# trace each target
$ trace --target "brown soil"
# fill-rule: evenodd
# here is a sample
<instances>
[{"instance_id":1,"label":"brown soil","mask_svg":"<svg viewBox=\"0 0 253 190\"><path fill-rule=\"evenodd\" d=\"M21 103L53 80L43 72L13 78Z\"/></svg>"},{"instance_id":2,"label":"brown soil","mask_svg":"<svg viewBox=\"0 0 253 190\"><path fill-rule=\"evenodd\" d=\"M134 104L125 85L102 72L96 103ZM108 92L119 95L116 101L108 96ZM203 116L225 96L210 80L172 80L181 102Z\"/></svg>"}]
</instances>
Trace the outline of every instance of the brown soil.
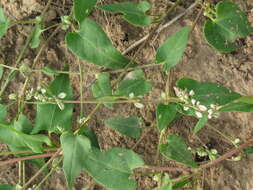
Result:
<instances>
[{"instance_id":1,"label":"brown soil","mask_svg":"<svg viewBox=\"0 0 253 190\"><path fill-rule=\"evenodd\" d=\"M235 53L223 55L217 52L207 45L202 35L202 25L204 21L203 16L193 31L188 47L182 62L173 69L173 82L182 77L189 77L201 81L216 82L242 94L247 95L253 95L253 35L238 41L239 48ZM253 190L253 158L252 156L237 162L231 162L227 161L203 172L202 177L197 180L197 188L205 190ZM144 109L138 109L129 104L115 105L114 110L103 108L96 113L90 124L98 136L99 142L103 150L115 147L131 148L137 142L105 127L101 120L109 117L118 116L137 115L143 118L146 125L151 125L155 120L155 104L146 104ZM117 48L122 51L134 42L149 32L153 27L141 28L136 28L121 19L120 15L112 15L96 10L91 16L100 23ZM218 150L220 154L227 152L232 147L210 128L203 129L197 137L190 135L196 120L191 118L182 118L171 126L170 131L186 138L192 147L210 143ZM243 142L252 137L253 133L252 127L253 123L252 114L229 113L223 114L217 119L212 120L210 124L233 138L240 138ZM78 71L75 57L68 51L64 41L65 32L61 30L49 44L36 67L41 68L46 65L58 69L62 68L64 64L69 64L72 71ZM30 25L12 27L4 38L0 40L0 58L8 65L14 64L20 50L24 44L26 37L31 29ZM14 20L25 20L33 18L41 13L47 1L31 0L1 0L0 7L4 8L8 17ZM170 35L185 25L192 25L198 10L178 21L157 36L156 40L146 46L141 52L138 61L143 64L152 62L157 48ZM146 163L154 165L159 135L156 130L150 130L134 150L142 156ZM64 6L61 0L55 0L49 10L46 19L46 24L49 26L59 21L61 16L69 13L70 1L66 0ZM154 87L148 98L157 98L164 89L165 80L158 68L150 68L145 70L147 78L154 83ZM16 184L18 180L18 164L0 168L0 183ZM49 190L57 190L66 189L63 173L59 170L46 182L42 189ZM150 190L156 186L151 174L146 176L136 176L140 190ZM238 0L234 1L246 11L252 24L253 22L253 2ZM24 77L20 76L11 83L6 93L6 97L11 92L15 92L21 88L24 81ZM75 190L80 190L84 184L89 184L93 180L83 173L76 180ZM94 76L86 76L83 94L87 97L91 97L91 93L88 89L95 80ZM150 0L154 5L152 9L154 13L161 13L166 6L162 0ZM71 76L76 97L79 97L79 79L75 76ZM36 55L36 50L30 50L23 61L29 63ZM84 62L86 72L99 71L99 67ZM157 163L167 166L175 166L174 162L167 161L160 157ZM27 169L27 179L38 170L28 164ZM32 82L35 86L40 79L47 81L51 79L42 75L37 76ZM84 105L85 116L89 114L94 107L93 105ZM26 110L30 118L34 118L34 107ZM193 1L187 1L181 8L187 8ZM47 39L51 31L43 33L43 40ZM0 151L8 151L7 147L1 143ZM104 189L94 183L93 189ZM2 161L12 157L1 157ZM170 17L174 16L183 10L179 10ZM15 114L15 107L9 111ZM41 175L36 182L42 180ZM76 116L79 110L76 106ZM177 177L178 173L172 176ZM110 0L107 2L116 2Z\"/></svg>"}]
</instances>

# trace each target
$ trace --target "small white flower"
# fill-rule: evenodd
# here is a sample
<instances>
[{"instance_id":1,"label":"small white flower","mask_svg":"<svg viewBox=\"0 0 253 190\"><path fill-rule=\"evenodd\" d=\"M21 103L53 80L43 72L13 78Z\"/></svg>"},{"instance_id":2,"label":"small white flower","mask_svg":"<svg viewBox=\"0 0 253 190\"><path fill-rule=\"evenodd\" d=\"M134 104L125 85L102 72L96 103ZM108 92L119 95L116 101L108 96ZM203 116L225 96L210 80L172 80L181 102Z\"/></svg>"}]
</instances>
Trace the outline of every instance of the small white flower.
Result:
<instances>
[{"instance_id":1,"label":"small white flower","mask_svg":"<svg viewBox=\"0 0 253 190\"><path fill-rule=\"evenodd\" d=\"M42 88L41 91L42 94L45 94L46 93L46 89Z\"/></svg>"},{"instance_id":2,"label":"small white flower","mask_svg":"<svg viewBox=\"0 0 253 190\"><path fill-rule=\"evenodd\" d=\"M242 141L238 138L237 137L234 141L235 144L237 144L241 142Z\"/></svg>"},{"instance_id":3,"label":"small white flower","mask_svg":"<svg viewBox=\"0 0 253 190\"><path fill-rule=\"evenodd\" d=\"M215 155L219 154L217 153L219 152L215 149L211 149L211 153Z\"/></svg>"},{"instance_id":4,"label":"small white flower","mask_svg":"<svg viewBox=\"0 0 253 190\"><path fill-rule=\"evenodd\" d=\"M17 94L11 93L13 94L9 94L8 98L11 100L16 100L17 96Z\"/></svg>"},{"instance_id":5,"label":"small white flower","mask_svg":"<svg viewBox=\"0 0 253 190\"><path fill-rule=\"evenodd\" d=\"M201 112L196 111L196 113L195 113L198 118L202 118L202 116L203 116Z\"/></svg>"},{"instance_id":6,"label":"small white flower","mask_svg":"<svg viewBox=\"0 0 253 190\"><path fill-rule=\"evenodd\" d=\"M138 103L134 103L134 105L135 107L140 109L144 108L144 105L140 103L136 102Z\"/></svg>"},{"instance_id":7,"label":"small white flower","mask_svg":"<svg viewBox=\"0 0 253 190\"><path fill-rule=\"evenodd\" d=\"M208 119L212 119L212 115L210 114L208 114Z\"/></svg>"},{"instance_id":8,"label":"small white flower","mask_svg":"<svg viewBox=\"0 0 253 190\"><path fill-rule=\"evenodd\" d=\"M192 99L191 102L194 106L196 102L196 100L194 99Z\"/></svg>"},{"instance_id":9,"label":"small white flower","mask_svg":"<svg viewBox=\"0 0 253 190\"><path fill-rule=\"evenodd\" d=\"M204 112L207 111L207 107L203 105L198 105L198 108L201 109L199 110Z\"/></svg>"},{"instance_id":10,"label":"small white flower","mask_svg":"<svg viewBox=\"0 0 253 190\"><path fill-rule=\"evenodd\" d=\"M215 105L214 104L210 104L210 107L213 109L215 109Z\"/></svg>"},{"instance_id":11,"label":"small white flower","mask_svg":"<svg viewBox=\"0 0 253 190\"><path fill-rule=\"evenodd\" d=\"M134 96L135 96L133 92L132 91L129 95L129 98L134 98Z\"/></svg>"},{"instance_id":12,"label":"small white flower","mask_svg":"<svg viewBox=\"0 0 253 190\"><path fill-rule=\"evenodd\" d=\"M209 114L213 114L214 113L212 109L209 109L208 112Z\"/></svg>"},{"instance_id":13,"label":"small white flower","mask_svg":"<svg viewBox=\"0 0 253 190\"><path fill-rule=\"evenodd\" d=\"M198 100L196 104L198 107L200 104L200 102Z\"/></svg>"},{"instance_id":14,"label":"small white flower","mask_svg":"<svg viewBox=\"0 0 253 190\"><path fill-rule=\"evenodd\" d=\"M184 111L188 111L189 109L190 108L185 106L183 107Z\"/></svg>"},{"instance_id":15,"label":"small white flower","mask_svg":"<svg viewBox=\"0 0 253 190\"><path fill-rule=\"evenodd\" d=\"M180 97L181 95L181 91L178 89L180 88L174 87L174 90L177 97Z\"/></svg>"},{"instance_id":16,"label":"small white flower","mask_svg":"<svg viewBox=\"0 0 253 190\"><path fill-rule=\"evenodd\" d=\"M66 97L66 93L62 92L58 94L58 98L63 99Z\"/></svg>"},{"instance_id":17,"label":"small white flower","mask_svg":"<svg viewBox=\"0 0 253 190\"><path fill-rule=\"evenodd\" d=\"M190 96L194 96L195 94L193 90L192 89L189 93Z\"/></svg>"},{"instance_id":18,"label":"small white flower","mask_svg":"<svg viewBox=\"0 0 253 190\"><path fill-rule=\"evenodd\" d=\"M40 91L41 90L41 86L37 86L37 91Z\"/></svg>"}]
</instances>

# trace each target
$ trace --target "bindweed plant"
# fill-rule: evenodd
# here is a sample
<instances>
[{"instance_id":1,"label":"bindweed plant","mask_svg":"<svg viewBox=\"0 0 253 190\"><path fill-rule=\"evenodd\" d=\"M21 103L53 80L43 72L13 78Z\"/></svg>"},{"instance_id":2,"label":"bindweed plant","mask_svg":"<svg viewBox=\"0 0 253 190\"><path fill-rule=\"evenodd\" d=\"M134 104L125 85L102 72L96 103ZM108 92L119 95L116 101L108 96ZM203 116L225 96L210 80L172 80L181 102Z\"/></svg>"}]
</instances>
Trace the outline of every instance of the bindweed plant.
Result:
<instances>
[{"instance_id":1,"label":"bindweed plant","mask_svg":"<svg viewBox=\"0 0 253 190\"><path fill-rule=\"evenodd\" d=\"M243 157L253 152L253 139L242 143L239 138L229 140L235 148L223 156L214 149L195 147L189 147L182 137L167 133L168 127L175 121L184 116L194 117L198 120L193 130L193 134L197 134L202 129L209 126L208 121L219 117L222 112L253 112L253 97L237 93L215 83L207 82L201 82L188 78L182 78L177 81L172 92L161 93L161 97L154 100L144 98L153 88L152 82L146 79L143 69L162 66L161 72L168 75L170 70L179 63L185 51L189 37L194 26L186 26L169 37L157 50L153 62L148 65L140 65L136 60L138 53L131 57L127 57L117 50L101 27L90 15L95 8L114 14L120 14L124 20L138 27L145 27L151 25L157 26L144 41L151 39L164 23L167 17L182 1L177 0L174 4L170 4L163 15L151 16L148 12L152 5L146 1L134 2L127 2L108 4L100 3L96 0L73 0L73 10L70 15L62 16L60 23L45 28L44 21L46 10L50 5L50 0L41 16L29 21L12 21L5 17L2 9L0 9L0 38L4 36L9 28L17 24L32 24L34 27L14 66L2 63L0 65L1 90L0 119L0 141L8 145L11 152L2 152L0 155L14 155L18 158L0 162L0 166L18 162L22 165L28 160L41 169L27 182L24 178L16 187L6 184L0 185L0 189L39 189L46 179L58 168L63 168L69 190L72 188L81 171L87 172L95 181L107 189L114 190L129 190L138 189L134 175L150 171L158 185L155 190L170 190L179 189L191 182L191 177L199 174L203 169L212 167L224 160L239 160ZM177 168L146 165L141 156L130 149L116 147L105 151L101 150L96 134L89 125L93 115L103 106L113 110L113 104L129 103L142 110L147 102L157 104L154 126L166 140L166 144L159 141L158 153L169 159L185 165ZM236 40L245 37L253 32L245 13L238 8L234 3L227 1L221 1L215 5L206 2L196 1L195 5L200 5L204 11L203 15L207 18L203 27L203 35L209 45L219 51L226 54L237 50ZM70 72L68 66L64 66L63 70L59 71L46 67L36 70L34 67L47 43L60 30L66 30L65 42L68 48L77 58L80 68L79 72ZM80 92L82 92L82 66L81 60L92 63L107 70L96 74L96 80L91 87L93 98L85 99L81 93L79 101L74 98L72 84L68 75L80 75ZM108 127L130 138L140 139L145 123L137 115L124 116L120 115L101 121ZM22 91L4 96L9 83L16 77L19 72L26 79ZM30 88L29 83L32 75L37 72L50 76L54 79L49 84L41 83L35 88ZM29 46L38 49L38 54L31 65L20 64ZM31 104L36 106L36 116L34 120L30 121L24 111L25 107ZM189 175L181 176L180 180L175 181L169 177L169 173L175 171L179 172L188 171ZM51 28L56 28L47 42L41 42L41 34ZM95 108L88 116L82 115L84 104L96 104ZM7 119L8 108L16 104L18 108L15 117ZM73 121L73 109L76 104L80 104L80 114L77 121ZM30 187L33 181L41 172L45 172L45 176L41 182ZM196 162L193 156L206 157L207 161L203 164ZM111 80L111 74L117 74L117 80ZM6 69L11 70L5 77ZM53 136L61 138L57 141ZM22 171L23 166L19 166Z\"/></svg>"}]
</instances>

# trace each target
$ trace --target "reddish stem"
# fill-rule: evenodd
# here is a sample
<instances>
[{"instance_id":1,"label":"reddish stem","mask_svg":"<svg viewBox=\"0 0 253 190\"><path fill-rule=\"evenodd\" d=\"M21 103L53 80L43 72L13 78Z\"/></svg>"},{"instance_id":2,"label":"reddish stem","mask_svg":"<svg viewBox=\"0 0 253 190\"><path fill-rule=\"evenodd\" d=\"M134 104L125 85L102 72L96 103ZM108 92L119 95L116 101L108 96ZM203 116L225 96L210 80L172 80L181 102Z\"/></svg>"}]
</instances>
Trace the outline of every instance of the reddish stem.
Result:
<instances>
[{"instance_id":1,"label":"reddish stem","mask_svg":"<svg viewBox=\"0 0 253 190\"><path fill-rule=\"evenodd\" d=\"M3 166L17 162L26 160L30 160L40 158L52 157L55 153L56 152L51 152L53 153L46 153L37 155L29 156L21 157L12 159L5 161L1 161L0 163L0 167Z\"/></svg>"},{"instance_id":2,"label":"reddish stem","mask_svg":"<svg viewBox=\"0 0 253 190\"><path fill-rule=\"evenodd\" d=\"M240 152L245 148L249 146L253 145L253 140L249 140L249 141L236 148L220 157L217 159L209 162L209 163L202 165L200 165L199 169L204 169L209 168L227 159ZM148 169L157 171L161 171L178 172L186 172L193 171L193 169L191 168L180 168L162 167L149 166L145 166L141 168L138 169Z\"/></svg>"}]
</instances>

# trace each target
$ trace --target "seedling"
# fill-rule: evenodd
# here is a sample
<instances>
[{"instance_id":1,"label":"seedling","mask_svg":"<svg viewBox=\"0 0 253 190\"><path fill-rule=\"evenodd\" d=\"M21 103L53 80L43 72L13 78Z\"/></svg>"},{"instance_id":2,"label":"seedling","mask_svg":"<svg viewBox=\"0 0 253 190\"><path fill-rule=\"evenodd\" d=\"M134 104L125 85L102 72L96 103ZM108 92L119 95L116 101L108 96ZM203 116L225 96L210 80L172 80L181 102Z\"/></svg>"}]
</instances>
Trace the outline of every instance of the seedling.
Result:
<instances>
[{"instance_id":1,"label":"seedling","mask_svg":"<svg viewBox=\"0 0 253 190\"><path fill-rule=\"evenodd\" d=\"M172 134L168 135L166 131L174 121L184 116L193 117L199 120L191 133L196 134L208 125L209 120L220 117L221 112L253 112L253 98L232 91L218 84L209 82L201 82L188 78L181 78L176 82L173 93L167 91L155 100L146 100L145 95L151 92L153 88L152 81L147 80L143 68L164 66L160 71L166 74L179 63L185 51L192 27L188 26L184 27L171 36L158 48L152 64L142 67L135 61L138 54L131 57L126 56L116 49L99 24L89 16L94 8L114 14L121 14L124 20L138 27L144 27L154 24L159 25L164 22L164 18L179 5L180 0L166 10L170 11L164 15L152 16L146 12L151 8L150 2L142 1L138 3L130 2L107 4L97 4L97 0L73 0L73 14L62 16L59 24L44 28L43 15L37 17L33 20L19 22L10 20L4 16L3 9L0 9L0 38L4 36L10 27L16 24L33 24L34 28L27 42L31 48L38 48L41 53L46 43L42 44L40 40L42 33L55 27L68 31L65 40L67 47L77 58L79 64L80 72L70 72L67 65L59 71L46 67L36 70L34 68L40 53L31 66L21 65L20 61L28 47L24 48L14 67L1 63L0 68L1 87L0 122L0 141L6 143L12 152L0 154L13 154L17 156L19 161L35 159L33 163L42 169L28 181L23 181L15 187L6 184L0 185L0 189L26 189L37 175L44 171L53 162L50 172L41 183L35 185L33 189L39 189L41 185L56 168L62 168L66 177L67 185L70 190L74 185L75 179L82 171L86 172L98 183L107 189L114 190L133 190L138 188L133 176L137 173L142 173L148 170L154 173L154 178L158 185L154 190L174 190L190 184L192 176L197 176L202 169L208 168L226 159L239 160L244 156L252 153L253 140L244 143L237 139L227 138L236 148L223 156L214 149L195 147L190 148L182 137ZM152 123L166 140L166 142L159 141L158 153L168 159L181 163L183 167L174 168L147 166L139 155L130 149L119 148L115 147L106 151L101 150L96 135L89 126L89 122L100 107L105 106L109 109L114 109L114 103L130 103L141 109L145 109L145 102L157 103L156 120ZM228 53L236 50L235 40L248 36L253 31L244 12L239 9L236 5L228 1L222 1L214 5L198 2L203 7L206 18L203 35L208 43L218 51ZM82 78L82 65L80 59L109 70L101 73L96 73L96 80L91 87L93 98L85 100L82 94L82 79L80 79L80 100L75 100L69 75L74 74ZM117 117L107 118L103 121L106 126L130 138L140 139L145 123L137 115L123 116L119 113ZM22 73L25 81L22 91L7 95L10 99L5 99L5 90L18 72ZM54 78L49 84L40 83L36 88L29 88L30 75L39 72ZM29 104L34 104L36 108L36 118L31 122L25 114L24 109ZM167 173L174 171L189 171L192 175L184 176L178 181L173 181ZM88 116L83 114L83 104L98 104ZM15 117L7 120L8 108L17 104L18 109ZM202 164L195 161L193 155L208 156L209 162ZM75 122L73 115L74 104L80 104L80 114ZM116 82L111 80L111 72L118 75ZM1 163L0 166L14 162L11 159ZM11 69L10 73L6 78L4 69ZM44 157L52 157L46 163ZM59 136L60 140L55 139L54 135Z\"/></svg>"}]
</instances>

